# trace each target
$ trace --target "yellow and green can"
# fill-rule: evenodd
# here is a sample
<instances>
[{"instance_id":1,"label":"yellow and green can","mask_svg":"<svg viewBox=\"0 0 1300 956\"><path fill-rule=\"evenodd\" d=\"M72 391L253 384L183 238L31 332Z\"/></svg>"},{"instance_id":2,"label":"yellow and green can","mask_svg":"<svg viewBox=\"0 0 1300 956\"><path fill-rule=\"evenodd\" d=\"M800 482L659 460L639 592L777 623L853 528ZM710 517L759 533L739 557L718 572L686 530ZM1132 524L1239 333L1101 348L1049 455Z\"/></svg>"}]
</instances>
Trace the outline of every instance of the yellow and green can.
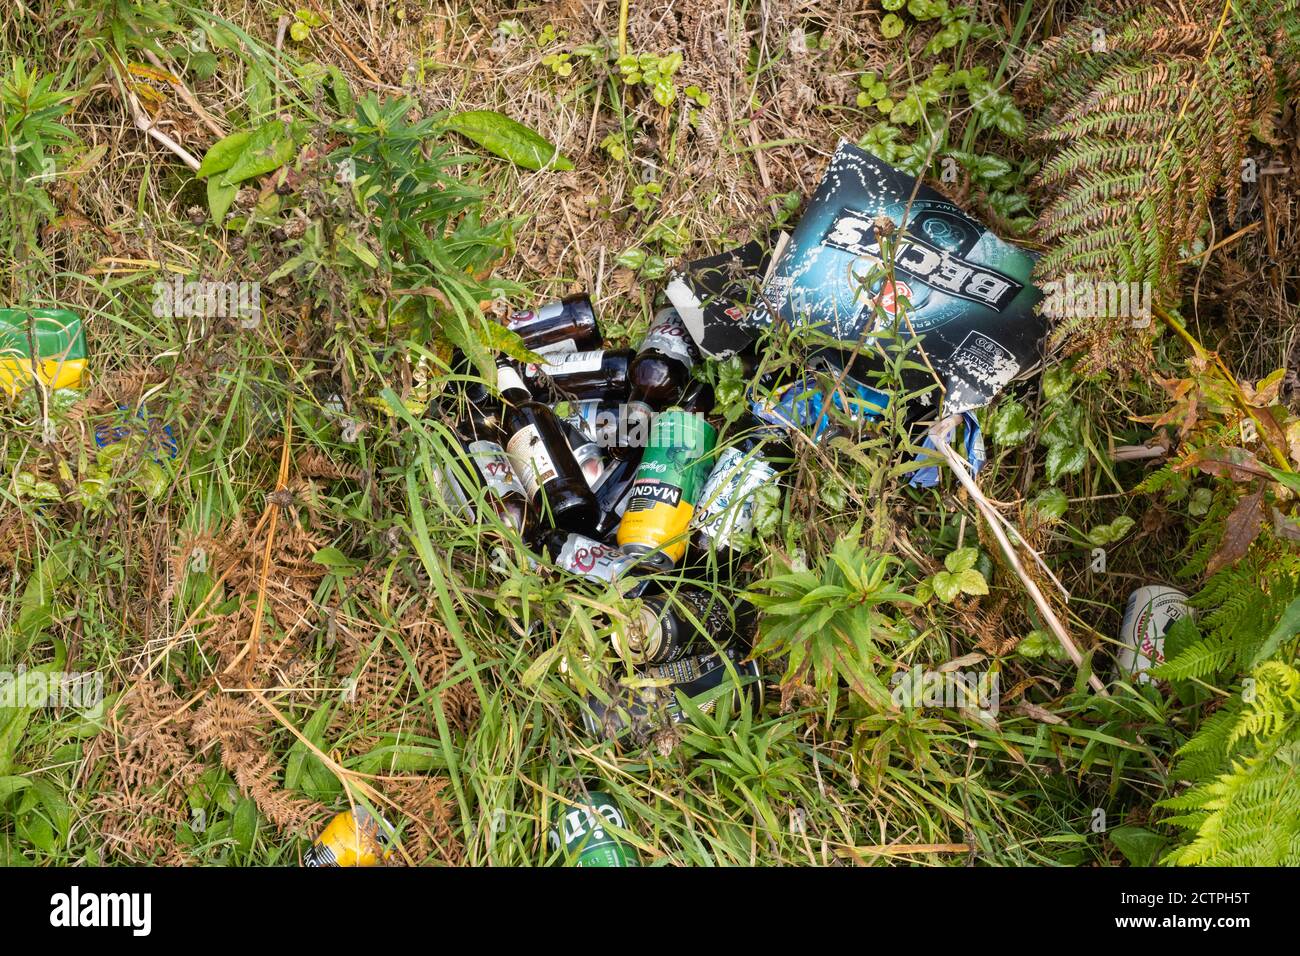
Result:
<instances>
[{"instance_id":1,"label":"yellow and green can","mask_svg":"<svg viewBox=\"0 0 1300 956\"><path fill-rule=\"evenodd\" d=\"M701 413L671 409L657 414L651 427L650 437L637 473L617 536L618 545L629 554L660 553L662 564L676 564L684 556L687 546L687 532L712 464L717 432Z\"/></svg>"},{"instance_id":2,"label":"yellow and green can","mask_svg":"<svg viewBox=\"0 0 1300 956\"><path fill-rule=\"evenodd\" d=\"M12 396L38 378L48 389L75 388L81 384L86 366L86 349L81 317L66 309L0 309L0 388Z\"/></svg>"}]
</instances>

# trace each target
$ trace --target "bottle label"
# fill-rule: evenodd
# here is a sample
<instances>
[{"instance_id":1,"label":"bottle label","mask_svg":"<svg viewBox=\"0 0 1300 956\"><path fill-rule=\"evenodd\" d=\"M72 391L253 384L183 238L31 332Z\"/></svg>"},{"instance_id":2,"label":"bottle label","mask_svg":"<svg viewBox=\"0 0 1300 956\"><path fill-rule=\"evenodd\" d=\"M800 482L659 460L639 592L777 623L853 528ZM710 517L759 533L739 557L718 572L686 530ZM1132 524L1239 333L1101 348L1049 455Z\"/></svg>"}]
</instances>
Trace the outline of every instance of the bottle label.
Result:
<instances>
[{"instance_id":1,"label":"bottle label","mask_svg":"<svg viewBox=\"0 0 1300 956\"><path fill-rule=\"evenodd\" d=\"M599 445L603 448L618 447L619 437L619 408L603 407L600 399L590 399L570 403L573 413L571 420L582 423L579 427Z\"/></svg>"},{"instance_id":2,"label":"bottle label","mask_svg":"<svg viewBox=\"0 0 1300 956\"><path fill-rule=\"evenodd\" d=\"M575 459L582 471L588 487L594 489L599 482L604 469L603 457L598 446L593 443L589 443L573 450Z\"/></svg>"},{"instance_id":3,"label":"bottle label","mask_svg":"<svg viewBox=\"0 0 1300 956\"><path fill-rule=\"evenodd\" d=\"M626 511L618 530L618 543L660 550L673 562L679 561L686 551L685 535L708 472L717 433L701 414L674 409L660 413L653 421L649 442L638 470Z\"/></svg>"},{"instance_id":4,"label":"bottle label","mask_svg":"<svg viewBox=\"0 0 1300 956\"><path fill-rule=\"evenodd\" d=\"M532 364L528 365L528 372L532 377L540 373L550 377L568 376L597 371L603 366L605 350L590 351L572 352L548 355L548 361L540 365Z\"/></svg>"},{"instance_id":5,"label":"bottle label","mask_svg":"<svg viewBox=\"0 0 1300 956\"><path fill-rule=\"evenodd\" d=\"M754 492L776 478L775 469L759 456L729 447L721 453L701 492L697 510L691 524L692 528L701 530L720 547L728 547L751 532L754 526Z\"/></svg>"},{"instance_id":6,"label":"bottle label","mask_svg":"<svg viewBox=\"0 0 1300 956\"><path fill-rule=\"evenodd\" d=\"M506 452L514 468L515 473L523 484L531 501L545 484L557 476L558 472L554 463L536 426L531 424L520 429L507 443Z\"/></svg>"},{"instance_id":7,"label":"bottle label","mask_svg":"<svg viewBox=\"0 0 1300 956\"><path fill-rule=\"evenodd\" d=\"M470 499L449 467L444 467L433 472L433 476L435 488L451 513L459 516L468 517L472 520L476 515Z\"/></svg>"},{"instance_id":8,"label":"bottle label","mask_svg":"<svg viewBox=\"0 0 1300 956\"><path fill-rule=\"evenodd\" d=\"M576 339L570 338L546 345L538 346L531 349L535 353L548 356L576 352L577 348Z\"/></svg>"},{"instance_id":9,"label":"bottle label","mask_svg":"<svg viewBox=\"0 0 1300 956\"><path fill-rule=\"evenodd\" d=\"M679 361L689 368L695 364L694 352L689 334L676 309L665 309L659 313L641 345L641 351L653 349Z\"/></svg>"},{"instance_id":10,"label":"bottle label","mask_svg":"<svg viewBox=\"0 0 1300 956\"><path fill-rule=\"evenodd\" d=\"M688 655L666 662L649 666L645 670L646 676L655 679L669 679L675 685L693 683L716 669L724 667L723 656L711 651L709 653L697 655ZM726 654L734 659L734 653L729 647Z\"/></svg>"},{"instance_id":11,"label":"bottle label","mask_svg":"<svg viewBox=\"0 0 1300 956\"><path fill-rule=\"evenodd\" d=\"M706 590L683 588L674 593L673 598L676 603L686 609L694 621L679 611L678 616L688 628L694 629L710 636L721 645L729 644L728 638L736 629L728 612L727 604L718 596Z\"/></svg>"},{"instance_id":12,"label":"bottle label","mask_svg":"<svg viewBox=\"0 0 1300 956\"><path fill-rule=\"evenodd\" d=\"M500 445L495 442L481 440L470 442L467 447L469 452L483 477L485 485L498 497L503 498L514 492L524 496L524 490L517 477L507 455Z\"/></svg>"},{"instance_id":13,"label":"bottle label","mask_svg":"<svg viewBox=\"0 0 1300 956\"><path fill-rule=\"evenodd\" d=\"M636 562L636 558L595 540L579 534L570 534L566 540L555 560L556 566L594 581L612 582Z\"/></svg>"},{"instance_id":14,"label":"bottle label","mask_svg":"<svg viewBox=\"0 0 1300 956\"><path fill-rule=\"evenodd\" d=\"M535 310L524 310L513 312L507 323L507 327L514 331L530 327L541 322L556 318L564 312L564 304L558 300L541 306Z\"/></svg>"},{"instance_id":15,"label":"bottle label","mask_svg":"<svg viewBox=\"0 0 1300 956\"><path fill-rule=\"evenodd\" d=\"M497 385L498 393L513 389L528 390L521 378L514 368L508 365L500 365L497 371Z\"/></svg>"}]
</instances>

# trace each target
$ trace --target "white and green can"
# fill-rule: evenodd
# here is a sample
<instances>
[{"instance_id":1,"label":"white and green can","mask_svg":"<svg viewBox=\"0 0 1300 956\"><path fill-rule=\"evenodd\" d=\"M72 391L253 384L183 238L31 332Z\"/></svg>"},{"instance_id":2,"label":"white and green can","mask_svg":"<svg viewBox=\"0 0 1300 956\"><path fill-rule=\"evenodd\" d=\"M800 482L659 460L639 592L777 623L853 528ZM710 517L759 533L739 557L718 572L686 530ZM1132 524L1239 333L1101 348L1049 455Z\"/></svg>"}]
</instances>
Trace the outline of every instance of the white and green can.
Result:
<instances>
[{"instance_id":1,"label":"white and green can","mask_svg":"<svg viewBox=\"0 0 1300 956\"><path fill-rule=\"evenodd\" d=\"M611 825L626 832L629 828L621 810L609 795L598 791L589 791L580 799L561 803L556 809L550 839L553 847L563 847L568 864L578 867L636 867L640 865L635 850L619 839L611 829Z\"/></svg>"}]
</instances>

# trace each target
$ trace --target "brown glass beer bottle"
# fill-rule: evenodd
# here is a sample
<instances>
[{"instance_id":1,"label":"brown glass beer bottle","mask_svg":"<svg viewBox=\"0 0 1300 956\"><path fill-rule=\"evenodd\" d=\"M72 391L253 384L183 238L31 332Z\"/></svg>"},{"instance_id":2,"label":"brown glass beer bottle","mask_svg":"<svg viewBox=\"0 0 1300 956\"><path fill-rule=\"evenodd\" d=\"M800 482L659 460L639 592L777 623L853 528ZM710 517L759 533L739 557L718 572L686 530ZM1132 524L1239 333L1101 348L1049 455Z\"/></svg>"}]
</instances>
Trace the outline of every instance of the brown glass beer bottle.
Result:
<instances>
[{"instance_id":1,"label":"brown glass beer bottle","mask_svg":"<svg viewBox=\"0 0 1300 956\"><path fill-rule=\"evenodd\" d=\"M505 450L529 500L529 505L541 516L548 517L552 526L569 531L588 533L593 527L599 514L596 500L568 443L563 427L553 411L545 405L533 400L516 370L506 362L498 365L498 389L504 402L502 434L505 438Z\"/></svg>"}]
</instances>

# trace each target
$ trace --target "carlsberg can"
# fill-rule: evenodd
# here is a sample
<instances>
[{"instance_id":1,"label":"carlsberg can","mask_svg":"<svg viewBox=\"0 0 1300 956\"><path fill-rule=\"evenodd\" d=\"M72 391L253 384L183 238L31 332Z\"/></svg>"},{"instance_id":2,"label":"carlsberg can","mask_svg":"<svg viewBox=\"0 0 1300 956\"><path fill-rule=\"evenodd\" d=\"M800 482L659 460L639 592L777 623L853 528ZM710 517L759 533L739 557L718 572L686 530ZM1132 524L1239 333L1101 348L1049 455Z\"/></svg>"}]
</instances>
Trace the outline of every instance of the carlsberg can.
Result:
<instances>
[{"instance_id":1,"label":"carlsberg can","mask_svg":"<svg viewBox=\"0 0 1300 956\"><path fill-rule=\"evenodd\" d=\"M555 813L554 826L550 833L552 848L562 847L571 865L578 867L638 867L639 861L634 850L619 840L609 828L610 824L624 831L629 829L622 813L610 796L602 792L591 791L586 794L586 801L579 800L560 804Z\"/></svg>"},{"instance_id":2,"label":"carlsberg can","mask_svg":"<svg viewBox=\"0 0 1300 956\"><path fill-rule=\"evenodd\" d=\"M663 563L677 564L684 555L688 544L686 534L710 468L718 432L699 412L671 409L657 414L652 425L650 438L637 473L617 537L618 545L629 554L644 554L658 550L663 556Z\"/></svg>"},{"instance_id":3,"label":"carlsberg can","mask_svg":"<svg viewBox=\"0 0 1300 956\"><path fill-rule=\"evenodd\" d=\"M694 545L702 548L711 543L716 547L736 549L754 528L755 492L776 480L776 470L756 452L729 447L720 456L701 493L699 507L690 523L695 533Z\"/></svg>"}]
</instances>

